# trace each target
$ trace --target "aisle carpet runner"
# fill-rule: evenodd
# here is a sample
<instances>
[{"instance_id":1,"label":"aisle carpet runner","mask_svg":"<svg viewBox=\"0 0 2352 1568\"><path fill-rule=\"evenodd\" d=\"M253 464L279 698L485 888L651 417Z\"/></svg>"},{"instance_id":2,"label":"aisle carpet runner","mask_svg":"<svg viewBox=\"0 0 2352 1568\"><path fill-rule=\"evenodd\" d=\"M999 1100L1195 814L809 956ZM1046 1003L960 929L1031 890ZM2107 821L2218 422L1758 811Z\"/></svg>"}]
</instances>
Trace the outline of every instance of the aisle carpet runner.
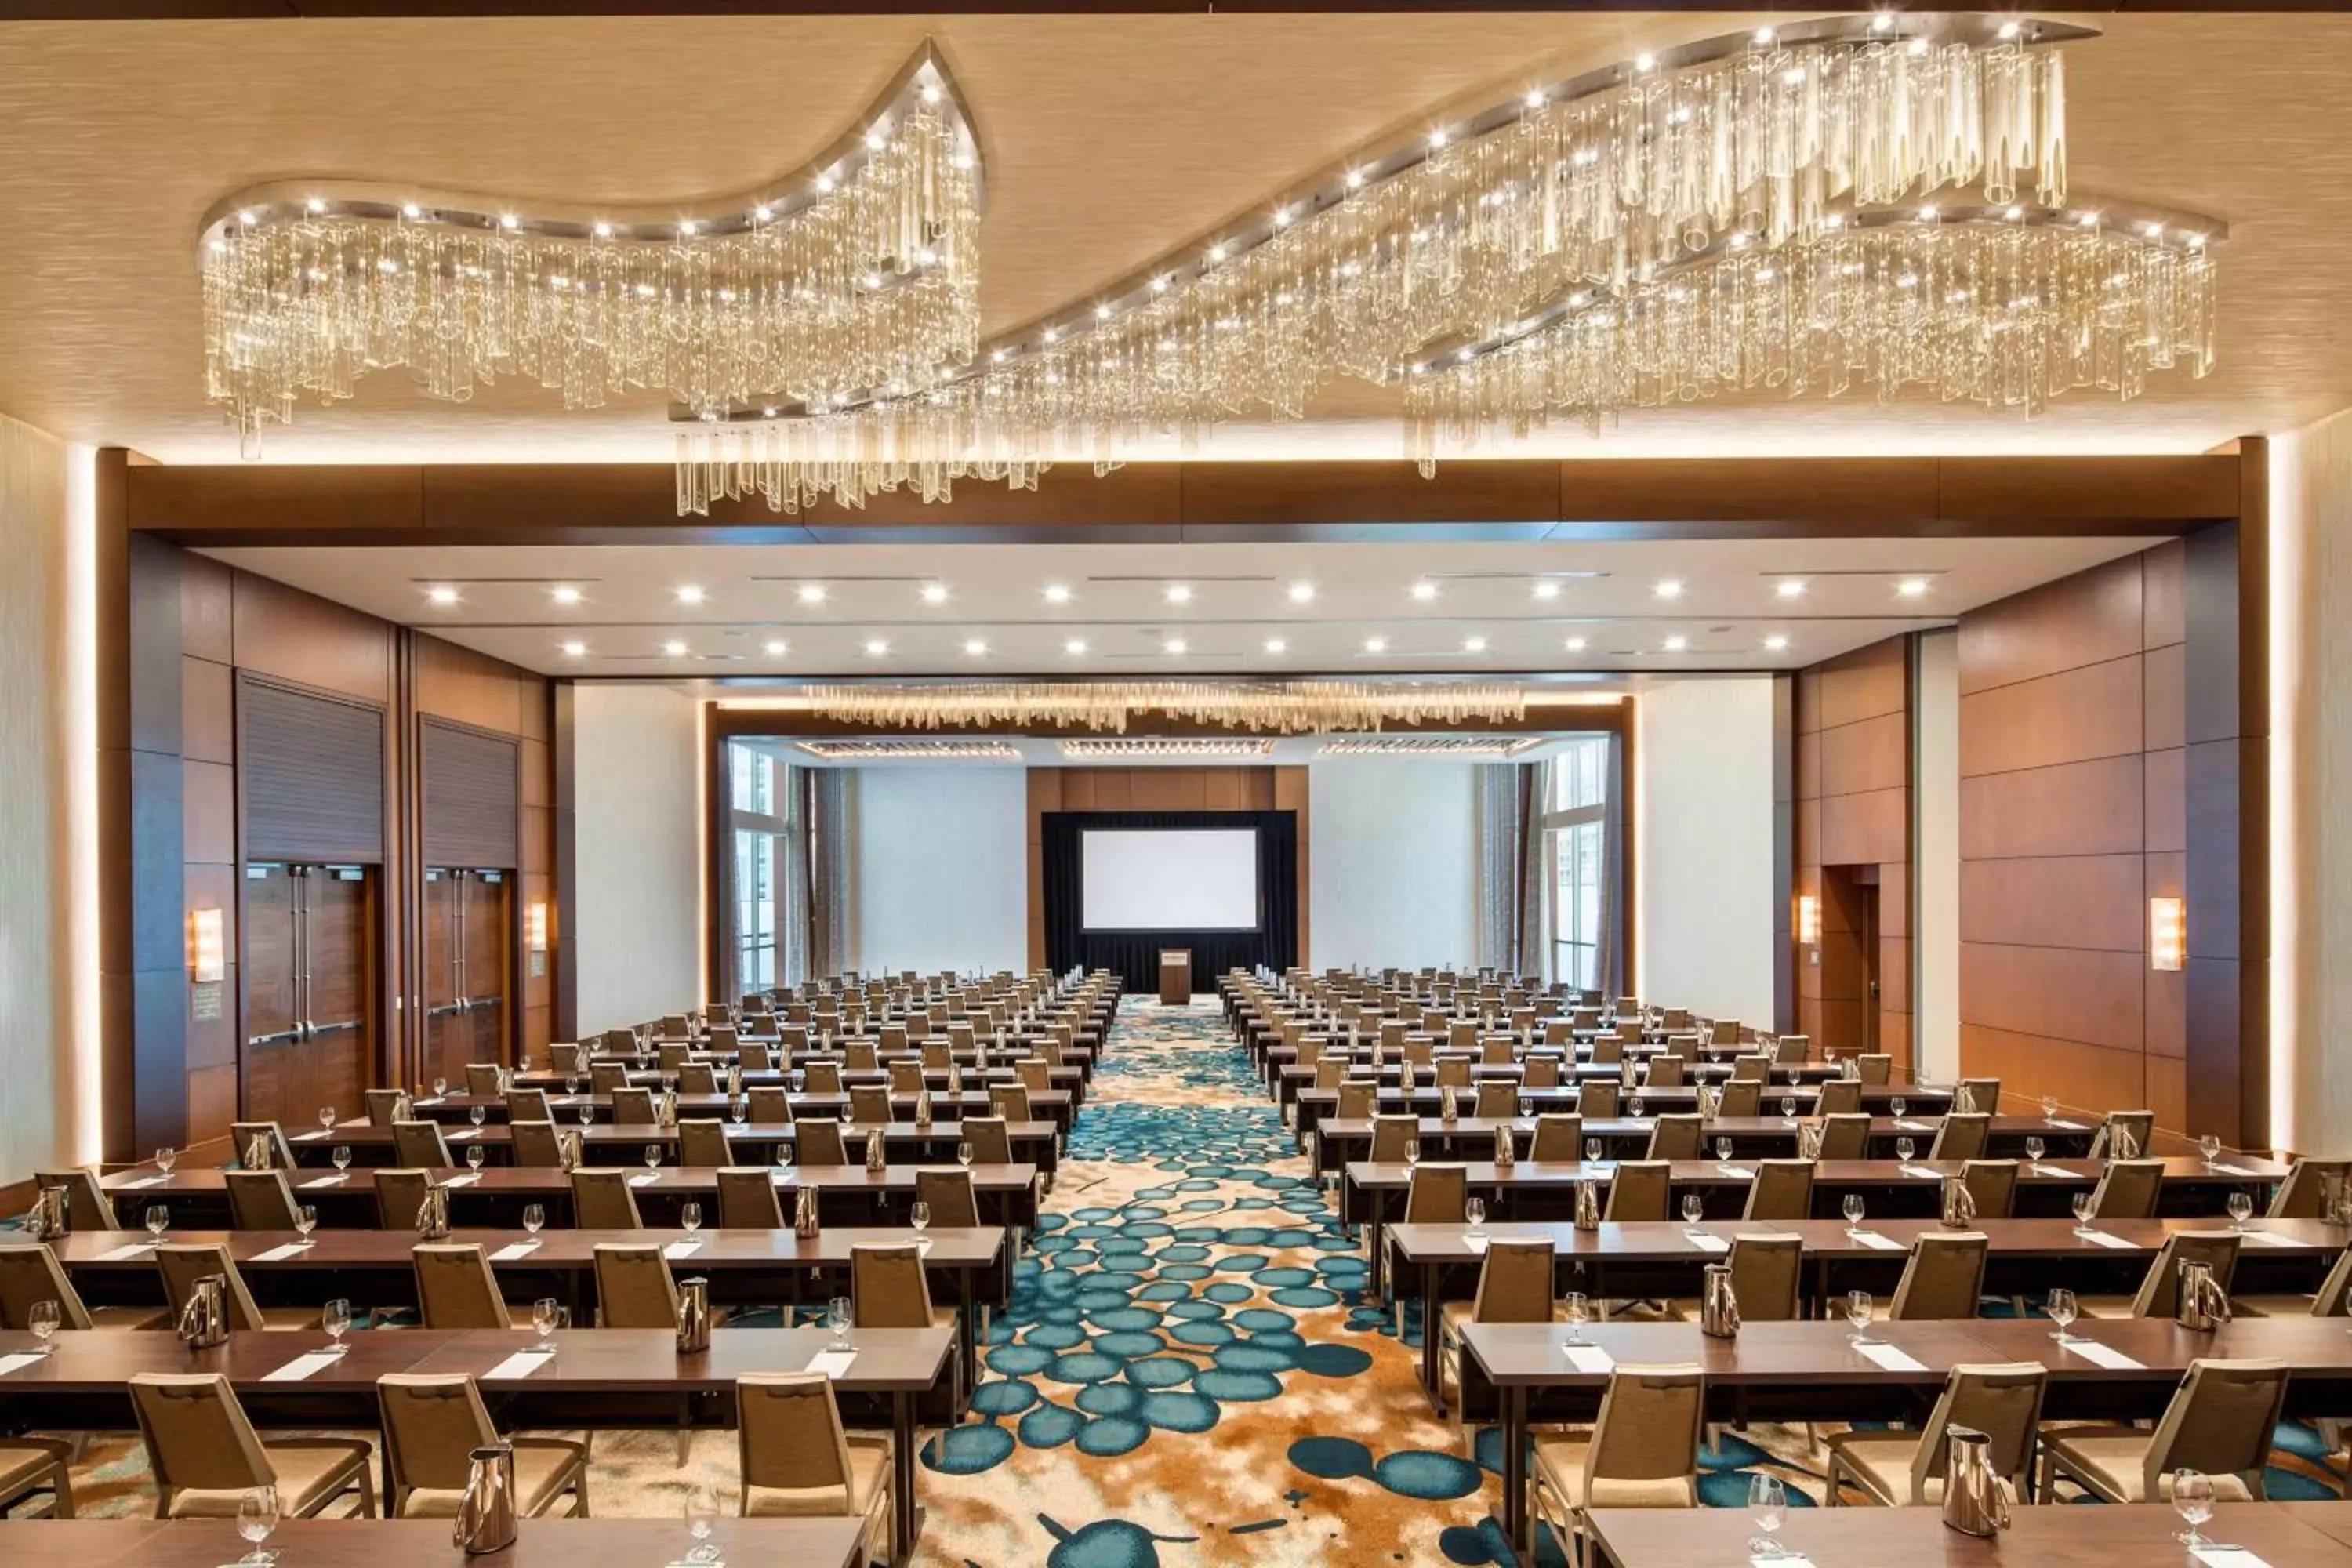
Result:
<instances>
[{"instance_id":1,"label":"aisle carpet runner","mask_svg":"<svg viewBox=\"0 0 2352 1568\"><path fill-rule=\"evenodd\" d=\"M1389 1313L1363 1304L1368 1268L1211 1002L1176 1008L1133 997L1124 1005L1005 1311L992 1323L967 1424L927 1437L920 1455L925 1526L915 1562L928 1568L1192 1568L1196 1565L1514 1564L1489 1512L1499 1506L1498 1442L1492 1428L1464 1433L1434 1416L1416 1378L1421 1327L1410 1308L1401 1338ZM731 1512L737 1471L732 1434L704 1433L681 1468L669 1433L599 1433L590 1483L594 1510L604 1517L678 1517L690 1486L715 1487ZM1801 1506L1819 1500L1822 1465L1801 1428L1757 1426L1702 1454L1702 1500L1742 1508L1751 1471L1780 1474ZM76 1480L87 1513L145 1513L152 1496L136 1442L96 1444ZM2275 1500L2339 1496L2311 1430L2283 1426L2268 1483ZM1546 1535L1538 1568L1565 1562Z\"/></svg>"}]
</instances>

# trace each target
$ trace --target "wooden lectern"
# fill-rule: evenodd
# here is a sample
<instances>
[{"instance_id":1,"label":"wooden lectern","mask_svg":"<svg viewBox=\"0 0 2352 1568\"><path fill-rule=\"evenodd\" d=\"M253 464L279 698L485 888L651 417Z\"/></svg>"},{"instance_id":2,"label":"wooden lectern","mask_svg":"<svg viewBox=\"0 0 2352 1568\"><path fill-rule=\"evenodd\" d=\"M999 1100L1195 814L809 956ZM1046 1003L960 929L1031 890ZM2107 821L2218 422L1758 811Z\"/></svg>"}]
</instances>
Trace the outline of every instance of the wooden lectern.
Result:
<instances>
[{"instance_id":1,"label":"wooden lectern","mask_svg":"<svg viewBox=\"0 0 2352 1568\"><path fill-rule=\"evenodd\" d=\"M1192 995L1192 955L1190 950L1161 950L1160 956L1160 1001L1164 1005L1188 1005Z\"/></svg>"}]
</instances>

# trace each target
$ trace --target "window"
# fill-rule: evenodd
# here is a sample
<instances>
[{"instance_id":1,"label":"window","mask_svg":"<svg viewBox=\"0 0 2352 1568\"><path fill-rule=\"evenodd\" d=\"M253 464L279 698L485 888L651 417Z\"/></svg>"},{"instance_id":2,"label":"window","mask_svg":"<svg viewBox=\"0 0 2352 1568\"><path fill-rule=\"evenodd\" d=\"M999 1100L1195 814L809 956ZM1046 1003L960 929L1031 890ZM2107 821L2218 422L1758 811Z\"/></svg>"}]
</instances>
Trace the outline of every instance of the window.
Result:
<instances>
[{"instance_id":1,"label":"window","mask_svg":"<svg viewBox=\"0 0 2352 1568\"><path fill-rule=\"evenodd\" d=\"M777 917L776 881L778 837L772 833L739 828L735 835L735 883L737 900L738 977L740 990L764 989L777 983Z\"/></svg>"},{"instance_id":2,"label":"window","mask_svg":"<svg viewBox=\"0 0 2352 1568\"><path fill-rule=\"evenodd\" d=\"M733 847L731 866L736 992L742 993L796 982L802 946L791 912L795 908L791 837L793 831L792 770L756 745L730 742L728 750Z\"/></svg>"},{"instance_id":3,"label":"window","mask_svg":"<svg viewBox=\"0 0 2352 1568\"><path fill-rule=\"evenodd\" d=\"M1601 990L1604 978L1600 973L1604 922L1611 915L1608 906L1607 802L1611 784L1611 736L1592 735L1571 739L1550 762L1551 794L1543 824L1549 872L1546 892L1546 921L1549 933L1549 978L1585 990Z\"/></svg>"}]
</instances>

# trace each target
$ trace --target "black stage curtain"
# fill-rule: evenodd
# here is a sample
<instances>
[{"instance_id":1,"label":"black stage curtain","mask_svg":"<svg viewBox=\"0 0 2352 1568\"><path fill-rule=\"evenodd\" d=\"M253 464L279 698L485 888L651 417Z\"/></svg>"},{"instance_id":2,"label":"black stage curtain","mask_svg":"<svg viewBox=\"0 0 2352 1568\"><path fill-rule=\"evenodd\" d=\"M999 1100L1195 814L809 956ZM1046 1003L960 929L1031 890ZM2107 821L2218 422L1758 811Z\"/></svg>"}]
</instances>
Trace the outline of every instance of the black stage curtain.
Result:
<instances>
[{"instance_id":1,"label":"black stage curtain","mask_svg":"<svg viewBox=\"0 0 2352 1568\"><path fill-rule=\"evenodd\" d=\"M1297 897L1295 811L1175 812L1045 812L1040 819L1047 963L1057 973L1076 966L1113 971L1127 991L1157 992L1161 948L1191 949L1195 992L1214 991L1214 977L1234 967L1252 968L1262 963L1279 971L1297 963ZM1255 931L1146 931L1089 933L1084 931L1080 832L1085 829L1257 829L1259 927Z\"/></svg>"}]
</instances>

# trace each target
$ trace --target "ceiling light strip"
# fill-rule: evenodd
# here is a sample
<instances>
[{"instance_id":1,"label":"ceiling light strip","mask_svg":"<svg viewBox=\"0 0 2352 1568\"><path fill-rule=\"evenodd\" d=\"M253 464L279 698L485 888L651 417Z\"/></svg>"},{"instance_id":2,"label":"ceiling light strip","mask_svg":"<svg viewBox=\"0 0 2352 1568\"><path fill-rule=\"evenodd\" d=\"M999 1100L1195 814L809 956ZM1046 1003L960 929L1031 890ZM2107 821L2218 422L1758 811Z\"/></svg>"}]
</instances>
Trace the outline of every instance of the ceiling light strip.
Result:
<instances>
[{"instance_id":1,"label":"ceiling light strip","mask_svg":"<svg viewBox=\"0 0 2352 1568\"><path fill-rule=\"evenodd\" d=\"M1065 757L1080 760L1106 760L1129 758L1265 757L1273 754L1276 742L1273 739L1251 740L1207 738L1066 739L1059 747Z\"/></svg>"},{"instance_id":2,"label":"ceiling light strip","mask_svg":"<svg viewBox=\"0 0 2352 1568\"><path fill-rule=\"evenodd\" d=\"M1243 730L1297 733L1379 730L1389 723L1517 722L1524 709L1524 692L1516 686L1487 682L1257 682L1109 681L1083 683L961 683L943 685L812 686L802 696L813 710L836 721L888 730L985 727L1063 727L1119 732L1146 713Z\"/></svg>"},{"instance_id":3,"label":"ceiling light strip","mask_svg":"<svg viewBox=\"0 0 2352 1568\"><path fill-rule=\"evenodd\" d=\"M885 761L1018 761L1024 755L1017 747L1006 742L875 740L871 741L803 741L796 742L798 749L820 760L830 762Z\"/></svg>"},{"instance_id":4,"label":"ceiling light strip","mask_svg":"<svg viewBox=\"0 0 2352 1568\"><path fill-rule=\"evenodd\" d=\"M1545 743L1548 737L1511 737L1491 736L1429 737L1401 736L1331 740L1322 744L1318 754L1330 756L1373 755L1507 760Z\"/></svg>"}]
</instances>

